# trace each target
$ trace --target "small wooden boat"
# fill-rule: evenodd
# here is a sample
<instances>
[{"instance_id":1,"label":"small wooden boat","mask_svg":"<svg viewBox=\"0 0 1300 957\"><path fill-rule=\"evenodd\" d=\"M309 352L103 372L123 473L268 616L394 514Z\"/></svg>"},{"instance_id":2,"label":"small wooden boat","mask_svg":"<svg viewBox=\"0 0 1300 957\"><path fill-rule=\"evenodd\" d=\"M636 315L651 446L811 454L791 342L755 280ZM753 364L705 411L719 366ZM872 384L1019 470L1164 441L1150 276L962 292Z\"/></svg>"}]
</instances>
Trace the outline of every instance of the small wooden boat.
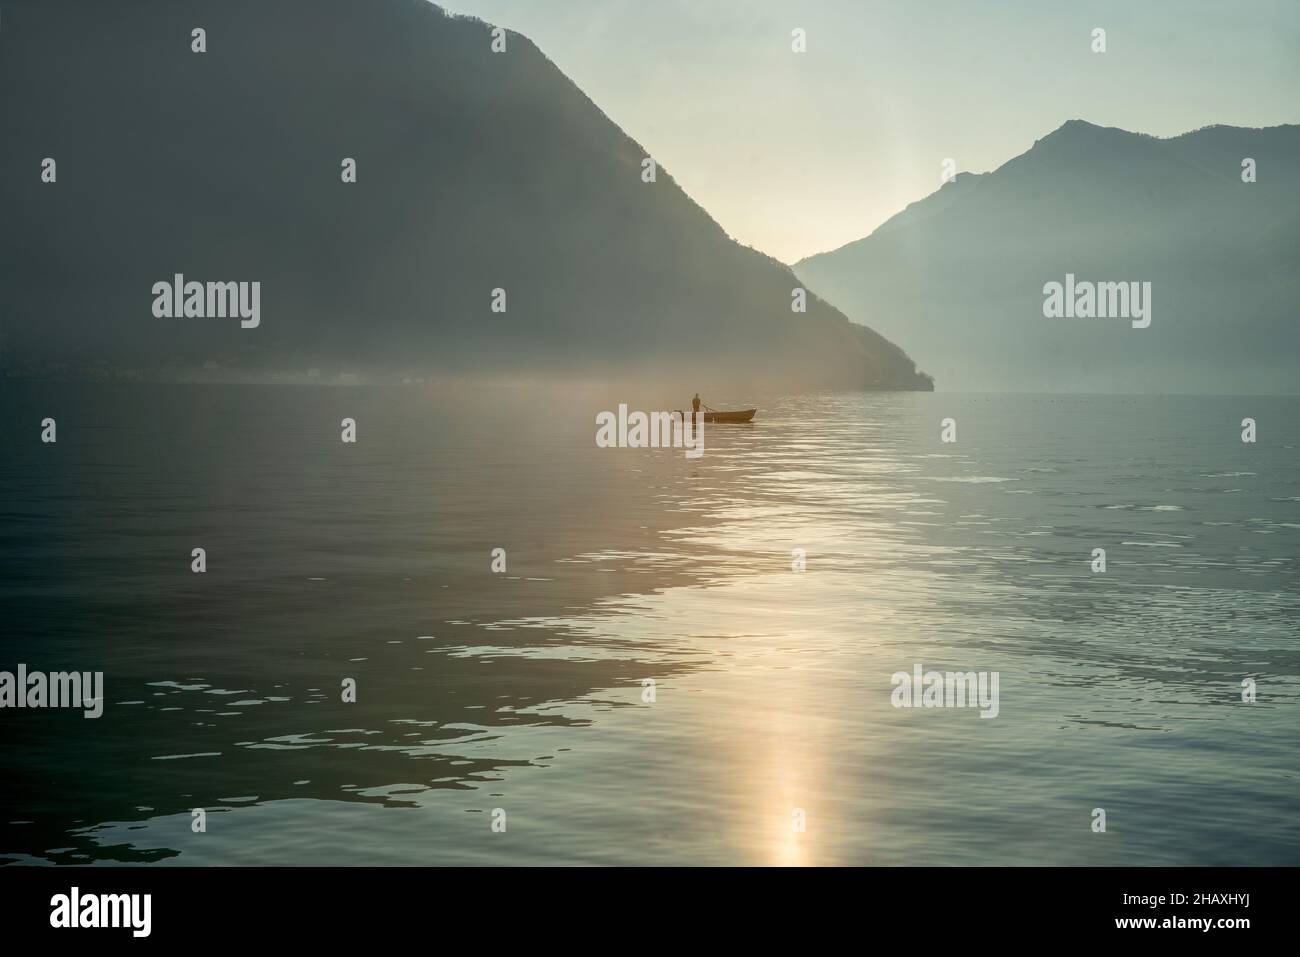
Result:
<instances>
[{"instance_id":1,"label":"small wooden boat","mask_svg":"<svg viewBox=\"0 0 1300 957\"><path fill-rule=\"evenodd\" d=\"M703 421L710 424L717 423L747 423L752 421L756 413L756 407L747 410L729 411L703 410ZM678 414L689 415L689 413L682 413Z\"/></svg>"},{"instance_id":2,"label":"small wooden boat","mask_svg":"<svg viewBox=\"0 0 1300 957\"><path fill-rule=\"evenodd\" d=\"M747 423L752 421L757 411L754 407L748 410L734 411L705 411L704 418L705 423Z\"/></svg>"}]
</instances>

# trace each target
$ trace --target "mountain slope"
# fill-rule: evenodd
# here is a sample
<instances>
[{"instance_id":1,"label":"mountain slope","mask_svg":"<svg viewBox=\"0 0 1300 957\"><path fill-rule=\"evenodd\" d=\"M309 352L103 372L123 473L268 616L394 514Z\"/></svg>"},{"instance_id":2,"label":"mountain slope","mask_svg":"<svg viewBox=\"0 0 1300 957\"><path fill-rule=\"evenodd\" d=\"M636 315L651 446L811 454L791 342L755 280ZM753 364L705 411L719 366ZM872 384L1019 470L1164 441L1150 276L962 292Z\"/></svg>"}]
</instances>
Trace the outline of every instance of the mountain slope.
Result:
<instances>
[{"instance_id":1,"label":"mountain slope","mask_svg":"<svg viewBox=\"0 0 1300 957\"><path fill-rule=\"evenodd\" d=\"M642 151L524 37L509 32L505 53L492 53L489 25L448 15L421 0L231 0L196 3L150 0L125 7L52 1L5 5L0 61L0 344L11 373L58 361L78 368L95 362L177 372L206 363L243 370L328 368L380 375L438 369L616 374L687 374L855 388L930 388L898 348L813 298L805 315L789 309L796 280L785 265L735 243L660 168L656 183L641 182ZM230 320L154 318L152 285L177 273L192 281L261 281L261 325L247 330ZM40 182L42 158L57 159L57 183ZM344 157L357 159L357 183L339 180ZM207 52L191 52L193 28L206 29ZM506 290L505 313L489 308L496 288Z\"/></svg>"},{"instance_id":2,"label":"mountain slope","mask_svg":"<svg viewBox=\"0 0 1300 957\"><path fill-rule=\"evenodd\" d=\"M1300 125L1256 130L1214 126L1165 140L1072 120L990 174L961 177L910 207L866 238L795 264L795 274L856 320L868 323L915 355L948 389L1239 392L1294 391L1300 330L1295 316L1300 232ZM1117 319L1048 319L1043 316L1044 283L1065 281L1068 272L1085 281L1151 281L1153 322L1143 330ZM1242 183L1242 159L1256 160L1257 182Z\"/></svg>"}]
</instances>

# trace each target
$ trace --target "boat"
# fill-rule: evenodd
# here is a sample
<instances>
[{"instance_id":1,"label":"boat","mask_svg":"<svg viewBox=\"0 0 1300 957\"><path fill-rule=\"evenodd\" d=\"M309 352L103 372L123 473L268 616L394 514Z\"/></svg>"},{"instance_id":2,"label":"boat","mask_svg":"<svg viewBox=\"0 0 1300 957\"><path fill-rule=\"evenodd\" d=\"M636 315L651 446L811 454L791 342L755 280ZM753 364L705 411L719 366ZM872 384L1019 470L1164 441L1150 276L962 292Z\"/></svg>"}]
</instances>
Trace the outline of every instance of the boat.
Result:
<instances>
[{"instance_id":1,"label":"boat","mask_svg":"<svg viewBox=\"0 0 1300 957\"><path fill-rule=\"evenodd\" d=\"M709 423L747 423L752 421L757 411L754 407L748 410L732 411L704 411L704 422Z\"/></svg>"},{"instance_id":2,"label":"boat","mask_svg":"<svg viewBox=\"0 0 1300 957\"><path fill-rule=\"evenodd\" d=\"M735 423L748 423L752 421L756 413L756 407L746 410L728 411L706 410L702 412L704 422L708 424L720 423L724 424Z\"/></svg>"}]
</instances>

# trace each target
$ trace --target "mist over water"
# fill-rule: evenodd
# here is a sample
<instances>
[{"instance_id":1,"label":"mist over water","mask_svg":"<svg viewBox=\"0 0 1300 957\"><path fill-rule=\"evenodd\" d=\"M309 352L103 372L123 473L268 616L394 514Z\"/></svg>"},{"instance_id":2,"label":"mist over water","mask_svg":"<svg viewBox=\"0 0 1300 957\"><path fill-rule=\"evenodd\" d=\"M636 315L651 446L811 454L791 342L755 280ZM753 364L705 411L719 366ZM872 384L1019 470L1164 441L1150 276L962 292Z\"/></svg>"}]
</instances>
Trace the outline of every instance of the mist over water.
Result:
<instances>
[{"instance_id":1,"label":"mist over water","mask_svg":"<svg viewBox=\"0 0 1300 957\"><path fill-rule=\"evenodd\" d=\"M1300 398L928 395L924 394L704 395L715 408L760 408L752 426L709 426L704 458L688 461L679 449L597 449L594 423L610 396L582 390L105 385L5 382L0 469L0 668L104 670L104 717L40 710L7 711L0 860L216 864L509 863L1293 864L1300 860L1294 735L1300 713L1298 534L1300 530ZM890 674L924 669L1001 672L1000 714L892 708ZM43 417L58 419L58 443L38 442ZM208 833L191 833L191 808L208 809ZM207 549L208 572L190 573L191 548ZM1240 442L1244 416L1259 422L1259 442ZM1260 700L1241 703L1242 678L1256 678ZM939 442L942 418L956 419L958 442ZM357 444L339 440L343 417L357 420ZM1107 834L1089 830L1094 807L1107 809ZM663 397L627 395L617 399L647 410ZM1092 573L1089 553L1106 548L1108 571ZM492 548L507 550L506 572L490 572ZM339 700L345 677L357 680L356 704ZM807 812L808 833L791 832L792 810ZM507 833L491 832L493 808L508 814ZM792 571L792 550L806 551L806 571ZM643 702L643 679L655 679L655 702Z\"/></svg>"}]
</instances>

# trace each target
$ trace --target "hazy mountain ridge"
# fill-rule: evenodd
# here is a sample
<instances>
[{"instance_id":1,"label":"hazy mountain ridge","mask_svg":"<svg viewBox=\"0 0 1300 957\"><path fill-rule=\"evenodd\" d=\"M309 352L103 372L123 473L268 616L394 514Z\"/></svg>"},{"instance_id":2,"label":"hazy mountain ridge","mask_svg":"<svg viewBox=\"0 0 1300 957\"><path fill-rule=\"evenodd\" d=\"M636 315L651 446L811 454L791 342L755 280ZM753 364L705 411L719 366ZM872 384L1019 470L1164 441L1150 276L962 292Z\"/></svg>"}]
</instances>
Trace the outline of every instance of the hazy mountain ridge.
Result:
<instances>
[{"instance_id":1,"label":"hazy mountain ridge","mask_svg":"<svg viewBox=\"0 0 1300 957\"><path fill-rule=\"evenodd\" d=\"M457 370L704 375L832 387L931 388L900 349L810 295L806 315L789 309L796 279L788 267L736 243L659 167L655 184L641 182L642 151L525 37L508 31L506 53L492 53L490 26L417 0L287 0L273 4L236 2L140 3L127 14L92 3L6 4L0 99L7 134L0 144L0 344L10 373L54 363L182 370L208 363L237 369ZM255 330L224 319L155 319L151 286L178 273L198 281L261 281L263 321ZM48 155L58 161L56 184L40 182L40 162ZM342 158L357 159L357 183L340 182ZM191 52L190 30L207 30L207 53ZM489 309L495 288L506 289L506 313Z\"/></svg>"},{"instance_id":2,"label":"hazy mountain ridge","mask_svg":"<svg viewBox=\"0 0 1300 957\"><path fill-rule=\"evenodd\" d=\"M947 388L970 389L1227 392L1294 391L1300 331L1294 318L1300 225L1300 126L1245 129L1215 125L1164 140L1073 119L994 171L945 185L861 240L796 263L796 274L856 320L867 321L916 356ZM1147 329L1131 329L1121 320L1048 320L1042 314L1044 283L1063 280L1067 272L1084 281L1152 281L1153 321ZM1256 160L1257 182L1242 183L1242 160Z\"/></svg>"}]
</instances>

